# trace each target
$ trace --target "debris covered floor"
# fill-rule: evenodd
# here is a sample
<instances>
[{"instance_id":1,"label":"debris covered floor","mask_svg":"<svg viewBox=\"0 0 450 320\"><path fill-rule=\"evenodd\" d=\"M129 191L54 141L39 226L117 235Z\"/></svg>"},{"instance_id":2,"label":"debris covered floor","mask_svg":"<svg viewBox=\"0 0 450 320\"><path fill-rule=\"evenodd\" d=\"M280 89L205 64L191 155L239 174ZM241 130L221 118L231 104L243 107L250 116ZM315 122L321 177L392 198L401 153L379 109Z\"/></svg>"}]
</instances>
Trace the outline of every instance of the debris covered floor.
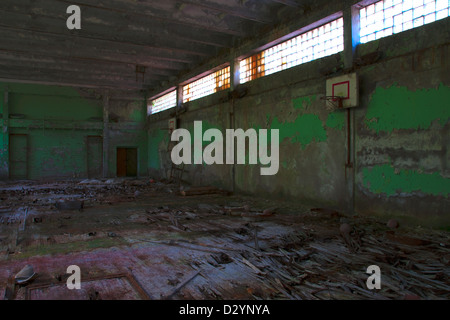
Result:
<instances>
[{"instance_id":1,"label":"debris covered floor","mask_svg":"<svg viewBox=\"0 0 450 320\"><path fill-rule=\"evenodd\" d=\"M299 204L210 192L182 196L175 185L145 180L111 179L44 183L30 182L4 183L0 185L0 298L13 299L450 299L450 247L449 232L407 227L389 228L384 221L358 216L351 216L328 209L307 207ZM70 290L66 288L67 268L75 264L81 268L82 290ZM381 290L368 290L366 283L370 275L365 272L370 265L378 265L381 270ZM31 265L36 275L29 283L14 286L14 276L26 265Z\"/></svg>"}]
</instances>

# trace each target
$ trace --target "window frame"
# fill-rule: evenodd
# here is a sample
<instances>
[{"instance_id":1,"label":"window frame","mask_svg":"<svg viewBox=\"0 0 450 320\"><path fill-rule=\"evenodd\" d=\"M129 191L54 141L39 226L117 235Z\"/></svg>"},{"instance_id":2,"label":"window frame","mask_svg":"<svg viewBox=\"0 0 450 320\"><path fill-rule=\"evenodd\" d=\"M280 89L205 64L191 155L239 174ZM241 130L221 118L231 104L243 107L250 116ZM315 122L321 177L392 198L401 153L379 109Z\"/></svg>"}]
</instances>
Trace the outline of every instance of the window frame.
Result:
<instances>
[{"instance_id":1,"label":"window frame","mask_svg":"<svg viewBox=\"0 0 450 320\"><path fill-rule=\"evenodd\" d=\"M232 76L232 72L230 63L226 63L214 68L209 70L189 79L189 80L180 83L179 85L182 93L181 102L186 103L200 99L211 95L231 88ZM224 70L225 75L227 73L226 69L229 69L228 73L229 75L228 81L223 85L219 87L218 77L214 77L212 80L216 85L214 91L210 93L193 98L187 98L190 100L186 100L185 93L185 87L192 85L197 82L210 76L220 72ZM220 74L216 75L220 77Z\"/></svg>"},{"instance_id":2,"label":"window frame","mask_svg":"<svg viewBox=\"0 0 450 320\"><path fill-rule=\"evenodd\" d=\"M356 5L358 9L358 15L359 43L363 44L394 35L410 30L415 29L420 27L449 17L450 13L447 17L436 19L436 16L433 21L425 22L425 15L421 15L416 17L412 16L411 22L411 26L406 29L402 26L402 29L403 30L396 31L395 16L401 15L402 18L405 13L410 11L414 14L414 0L411 0L411 8L407 10L402 10L398 13L392 16L392 26L385 27L382 29L377 29L373 32L362 35L361 32L367 25L362 26L361 19L361 11L373 5L384 2L386 0L371 0L369 1L364 1L360 2ZM414 26L414 20L420 18L423 17L423 21L422 24ZM386 24L386 15L384 12L386 10L383 5L382 13L383 12L383 20L381 20L381 23ZM390 35L388 30L387 32L385 31L392 28ZM402 20L402 25L404 25L406 23ZM447 7L448 12L450 12L450 8ZM434 12L436 15L438 11L435 10ZM368 38L367 40L363 38Z\"/></svg>"},{"instance_id":3,"label":"window frame","mask_svg":"<svg viewBox=\"0 0 450 320\"><path fill-rule=\"evenodd\" d=\"M175 87L170 87L172 88L166 90L159 94L147 99L147 116L150 116L176 107L178 103L177 92L177 88ZM155 112L150 112L150 111L152 107L152 102L157 100L167 95L173 94L174 92L175 94L175 105L166 108Z\"/></svg>"},{"instance_id":4,"label":"window frame","mask_svg":"<svg viewBox=\"0 0 450 320\"><path fill-rule=\"evenodd\" d=\"M297 37L319 28L341 18L344 19L343 11L339 11L334 13L307 25L293 32L289 33L284 36L279 38L264 45L248 51L248 53L244 55L238 56L236 60L237 62L239 73L237 77L240 84L246 83L259 78L279 72L271 72L267 74L267 70L264 64L261 71L256 73L264 73L264 75L256 76L252 74L250 76L251 79L241 83L241 73L240 64L243 60L254 57L261 54L267 50L289 41ZM343 50L336 53L340 53L345 51L345 21L343 20L343 32L342 36L343 40ZM320 59L330 55L326 55L306 62L294 65L293 67ZM281 69L280 71L283 71L291 68ZM256 57L256 61L258 60Z\"/></svg>"}]
</instances>

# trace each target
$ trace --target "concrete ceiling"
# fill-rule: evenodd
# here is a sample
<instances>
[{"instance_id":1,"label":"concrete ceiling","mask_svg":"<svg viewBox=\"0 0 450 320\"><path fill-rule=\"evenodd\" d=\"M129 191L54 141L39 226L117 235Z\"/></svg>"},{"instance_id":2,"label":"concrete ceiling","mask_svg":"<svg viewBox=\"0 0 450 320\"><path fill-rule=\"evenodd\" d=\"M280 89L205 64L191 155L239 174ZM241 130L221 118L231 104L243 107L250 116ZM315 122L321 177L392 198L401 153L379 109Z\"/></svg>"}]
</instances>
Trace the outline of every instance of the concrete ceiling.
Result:
<instances>
[{"instance_id":1,"label":"concrete ceiling","mask_svg":"<svg viewBox=\"0 0 450 320\"><path fill-rule=\"evenodd\" d=\"M269 30L286 19L297 18L305 11L306 0L121 0L0 0L0 81L17 81L137 90L147 90L172 80L184 72L193 68L248 38L256 35L263 30ZM81 9L81 30L67 30L66 21L69 16L66 12L68 5L78 5ZM137 66L145 66L145 75L135 73Z\"/></svg>"}]
</instances>

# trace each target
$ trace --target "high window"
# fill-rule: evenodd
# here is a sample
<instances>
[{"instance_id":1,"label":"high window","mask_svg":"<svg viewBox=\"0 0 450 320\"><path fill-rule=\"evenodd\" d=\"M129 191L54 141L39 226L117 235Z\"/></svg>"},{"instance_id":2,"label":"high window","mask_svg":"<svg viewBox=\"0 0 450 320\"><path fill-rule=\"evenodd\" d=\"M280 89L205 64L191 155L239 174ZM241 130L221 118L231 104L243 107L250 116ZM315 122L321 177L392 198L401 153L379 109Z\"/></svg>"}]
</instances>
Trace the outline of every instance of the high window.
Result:
<instances>
[{"instance_id":1,"label":"high window","mask_svg":"<svg viewBox=\"0 0 450 320\"><path fill-rule=\"evenodd\" d=\"M166 110L176 106L177 101L177 97L176 90L174 90L156 99L152 100L148 106L148 110L147 110L149 115L152 114Z\"/></svg>"},{"instance_id":2,"label":"high window","mask_svg":"<svg viewBox=\"0 0 450 320\"><path fill-rule=\"evenodd\" d=\"M449 16L449 0L383 0L370 5L360 10L360 42L364 43L424 25Z\"/></svg>"},{"instance_id":3,"label":"high window","mask_svg":"<svg viewBox=\"0 0 450 320\"><path fill-rule=\"evenodd\" d=\"M230 88L230 67L226 67L209 75L183 86L183 102L191 101L226 89Z\"/></svg>"},{"instance_id":4,"label":"high window","mask_svg":"<svg viewBox=\"0 0 450 320\"><path fill-rule=\"evenodd\" d=\"M244 83L257 78L290 68L294 66L343 51L344 47L343 28L343 17L314 29L256 54L240 61L240 83Z\"/></svg>"}]
</instances>

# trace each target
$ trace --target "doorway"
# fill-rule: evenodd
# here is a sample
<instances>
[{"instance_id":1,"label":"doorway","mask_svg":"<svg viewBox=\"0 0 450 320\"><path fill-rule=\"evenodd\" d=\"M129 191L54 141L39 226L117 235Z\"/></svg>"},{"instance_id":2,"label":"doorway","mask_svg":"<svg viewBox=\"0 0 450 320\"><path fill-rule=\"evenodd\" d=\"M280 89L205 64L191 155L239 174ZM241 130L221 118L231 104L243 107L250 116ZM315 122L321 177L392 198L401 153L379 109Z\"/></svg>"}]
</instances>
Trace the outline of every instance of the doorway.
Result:
<instances>
[{"instance_id":1,"label":"doorway","mask_svg":"<svg viewBox=\"0 0 450 320\"><path fill-rule=\"evenodd\" d=\"M117 148L117 177L137 177L137 148Z\"/></svg>"},{"instance_id":2,"label":"doorway","mask_svg":"<svg viewBox=\"0 0 450 320\"><path fill-rule=\"evenodd\" d=\"M10 173L10 179L16 180L28 178L28 136L24 134L11 134L9 138L9 148L10 153L9 157Z\"/></svg>"}]
</instances>

